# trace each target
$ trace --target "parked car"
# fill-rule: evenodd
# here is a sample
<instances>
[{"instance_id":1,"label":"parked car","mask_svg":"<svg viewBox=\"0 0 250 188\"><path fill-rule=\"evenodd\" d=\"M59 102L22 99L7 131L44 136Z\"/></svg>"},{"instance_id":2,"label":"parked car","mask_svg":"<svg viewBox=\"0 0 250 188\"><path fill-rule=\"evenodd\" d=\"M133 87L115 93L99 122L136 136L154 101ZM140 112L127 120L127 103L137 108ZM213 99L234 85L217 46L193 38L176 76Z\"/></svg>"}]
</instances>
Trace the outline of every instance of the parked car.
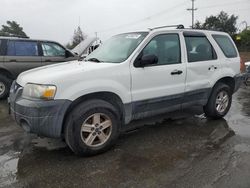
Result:
<instances>
[{"instance_id":1,"label":"parked car","mask_svg":"<svg viewBox=\"0 0 250 188\"><path fill-rule=\"evenodd\" d=\"M249 84L250 82L250 62L245 62L246 70L246 83Z\"/></svg>"},{"instance_id":2,"label":"parked car","mask_svg":"<svg viewBox=\"0 0 250 188\"><path fill-rule=\"evenodd\" d=\"M80 57L76 54L67 49L57 42L44 40L37 40L24 38L6 37L0 37L0 99L7 98L11 84L14 79L16 79L19 74L24 71L38 67L67 61L76 60ZM83 46L82 48L78 48L78 53L84 52L89 53L85 51L87 50L96 39L97 38L91 38L90 40L88 39L82 42Z\"/></svg>"},{"instance_id":3,"label":"parked car","mask_svg":"<svg viewBox=\"0 0 250 188\"><path fill-rule=\"evenodd\" d=\"M9 99L11 112L17 123L26 131L43 136L59 138L65 138L67 144L77 155L94 155L106 151L115 143L123 127L133 120L141 119L159 114L177 111L196 105L203 106L206 117L216 119L224 117L230 109L233 93L237 91L242 81L242 76L240 72L240 58L236 46L228 34L220 32L200 30L178 29L171 30L163 28L148 31L119 34L113 37L92 53L86 57L85 62L70 62L39 68L22 73L12 85Z\"/></svg>"},{"instance_id":4,"label":"parked car","mask_svg":"<svg viewBox=\"0 0 250 188\"><path fill-rule=\"evenodd\" d=\"M80 59L84 59L85 57L91 53L101 45L101 40L99 38L95 37L89 37L87 38L76 46L75 48L71 50L73 53L80 57Z\"/></svg>"}]
</instances>

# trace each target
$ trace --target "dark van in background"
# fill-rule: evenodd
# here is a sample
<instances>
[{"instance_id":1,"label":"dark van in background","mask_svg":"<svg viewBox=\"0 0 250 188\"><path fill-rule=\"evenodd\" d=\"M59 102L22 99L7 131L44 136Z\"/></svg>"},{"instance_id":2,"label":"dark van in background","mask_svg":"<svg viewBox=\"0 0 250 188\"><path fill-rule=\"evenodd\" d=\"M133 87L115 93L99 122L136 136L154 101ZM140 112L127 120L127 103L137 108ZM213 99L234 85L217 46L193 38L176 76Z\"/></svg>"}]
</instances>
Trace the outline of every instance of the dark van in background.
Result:
<instances>
[{"instance_id":1,"label":"dark van in background","mask_svg":"<svg viewBox=\"0 0 250 188\"><path fill-rule=\"evenodd\" d=\"M79 45L78 48L79 54L74 53L74 51L70 51L60 44L56 42L52 41L42 40L35 40L26 38L10 37L0 37L0 99L4 99L8 96L10 87L13 80L16 79L19 74L27 70L42 66L79 59L79 55L83 54L79 52L82 50L82 52L86 52L86 48L89 48L95 39L84 41L82 41L88 44L82 45L85 49L79 49Z\"/></svg>"}]
</instances>

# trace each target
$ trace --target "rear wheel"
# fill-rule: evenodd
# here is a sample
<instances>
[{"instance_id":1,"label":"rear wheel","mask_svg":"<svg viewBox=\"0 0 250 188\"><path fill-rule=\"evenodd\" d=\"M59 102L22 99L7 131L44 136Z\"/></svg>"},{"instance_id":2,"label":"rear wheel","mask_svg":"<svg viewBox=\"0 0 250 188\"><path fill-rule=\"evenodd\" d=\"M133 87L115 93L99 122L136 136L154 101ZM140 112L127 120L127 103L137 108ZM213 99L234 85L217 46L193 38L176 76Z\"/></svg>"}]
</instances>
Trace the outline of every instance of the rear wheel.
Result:
<instances>
[{"instance_id":1,"label":"rear wheel","mask_svg":"<svg viewBox=\"0 0 250 188\"><path fill-rule=\"evenodd\" d=\"M218 83L214 88L209 98L208 102L206 106L204 106L204 111L207 117L215 119L218 119L224 117L228 112L231 106L232 98L232 91L228 85L222 83Z\"/></svg>"},{"instance_id":2,"label":"rear wheel","mask_svg":"<svg viewBox=\"0 0 250 188\"><path fill-rule=\"evenodd\" d=\"M11 84L11 80L4 75L0 75L0 99L4 99L8 96Z\"/></svg>"},{"instance_id":3,"label":"rear wheel","mask_svg":"<svg viewBox=\"0 0 250 188\"><path fill-rule=\"evenodd\" d=\"M80 104L71 112L66 123L65 128L65 138L66 142L73 152L79 155L83 156L87 156L94 155L107 151L115 142L119 135L121 122L117 111L114 106L107 102L102 100L92 100Z\"/></svg>"}]
</instances>

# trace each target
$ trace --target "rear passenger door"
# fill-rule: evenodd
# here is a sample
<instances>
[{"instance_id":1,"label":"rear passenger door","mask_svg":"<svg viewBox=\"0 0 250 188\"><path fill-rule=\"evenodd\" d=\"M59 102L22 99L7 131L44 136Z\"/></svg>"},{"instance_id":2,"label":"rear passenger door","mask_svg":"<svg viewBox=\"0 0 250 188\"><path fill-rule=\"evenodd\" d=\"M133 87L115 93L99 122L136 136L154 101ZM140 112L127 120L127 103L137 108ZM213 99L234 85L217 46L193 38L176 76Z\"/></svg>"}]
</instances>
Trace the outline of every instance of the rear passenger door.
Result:
<instances>
[{"instance_id":1,"label":"rear passenger door","mask_svg":"<svg viewBox=\"0 0 250 188\"><path fill-rule=\"evenodd\" d=\"M41 55L40 57L37 41L23 40L8 40L7 45L6 55L4 59L4 66L11 72L15 74L15 76L16 76L22 72L27 70L41 66Z\"/></svg>"},{"instance_id":2,"label":"rear passenger door","mask_svg":"<svg viewBox=\"0 0 250 188\"><path fill-rule=\"evenodd\" d=\"M43 55L42 58L42 63L43 65L47 65L55 63L64 62L71 59L66 58L66 49L60 45L56 43L52 42L40 42L42 50Z\"/></svg>"},{"instance_id":3,"label":"rear passenger door","mask_svg":"<svg viewBox=\"0 0 250 188\"><path fill-rule=\"evenodd\" d=\"M187 31L183 33L185 39L187 59L187 77L186 82L185 95L183 103L184 107L189 105L198 104L202 105L206 104L211 88L213 87L214 81L219 76L221 69L221 65L217 58L217 55L210 41L204 33L200 32L193 32Z\"/></svg>"}]
</instances>

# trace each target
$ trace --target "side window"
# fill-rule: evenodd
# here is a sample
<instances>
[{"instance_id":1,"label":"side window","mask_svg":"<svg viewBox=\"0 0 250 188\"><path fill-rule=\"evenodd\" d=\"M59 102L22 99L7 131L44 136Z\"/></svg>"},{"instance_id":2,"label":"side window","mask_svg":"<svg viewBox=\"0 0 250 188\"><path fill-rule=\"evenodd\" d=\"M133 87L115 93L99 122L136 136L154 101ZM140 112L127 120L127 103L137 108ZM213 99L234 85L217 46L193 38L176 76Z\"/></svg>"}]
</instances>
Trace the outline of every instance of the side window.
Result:
<instances>
[{"instance_id":1,"label":"side window","mask_svg":"<svg viewBox=\"0 0 250 188\"><path fill-rule=\"evenodd\" d=\"M173 64L181 63L181 56L180 43L178 34L163 34L155 37L151 40L143 50L142 53L142 55L156 55L158 58L158 65Z\"/></svg>"},{"instance_id":2,"label":"side window","mask_svg":"<svg viewBox=\"0 0 250 188\"><path fill-rule=\"evenodd\" d=\"M58 45L59 44L53 43L48 42L46 43L42 43L42 48L44 57L45 56L65 56L65 49Z\"/></svg>"},{"instance_id":3,"label":"side window","mask_svg":"<svg viewBox=\"0 0 250 188\"><path fill-rule=\"evenodd\" d=\"M206 61L211 60L217 59L216 53L215 52L212 46L208 40L205 36L185 36L186 47L187 49L188 62Z\"/></svg>"},{"instance_id":4,"label":"side window","mask_svg":"<svg viewBox=\"0 0 250 188\"><path fill-rule=\"evenodd\" d=\"M223 52L226 57L231 58L237 57L237 52L231 40L230 40L228 36L222 35L212 35L215 40Z\"/></svg>"},{"instance_id":5,"label":"side window","mask_svg":"<svg viewBox=\"0 0 250 188\"><path fill-rule=\"evenodd\" d=\"M2 42L2 40L0 40L0 55L4 54L3 53L3 47L1 46Z\"/></svg>"},{"instance_id":6,"label":"side window","mask_svg":"<svg viewBox=\"0 0 250 188\"><path fill-rule=\"evenodd\" d=\"M7 55L10 56L38 56L38 49L37 42L33 41L14 41L10 40L8 43L7 51Z\"/></svg>"}]
</instances>

